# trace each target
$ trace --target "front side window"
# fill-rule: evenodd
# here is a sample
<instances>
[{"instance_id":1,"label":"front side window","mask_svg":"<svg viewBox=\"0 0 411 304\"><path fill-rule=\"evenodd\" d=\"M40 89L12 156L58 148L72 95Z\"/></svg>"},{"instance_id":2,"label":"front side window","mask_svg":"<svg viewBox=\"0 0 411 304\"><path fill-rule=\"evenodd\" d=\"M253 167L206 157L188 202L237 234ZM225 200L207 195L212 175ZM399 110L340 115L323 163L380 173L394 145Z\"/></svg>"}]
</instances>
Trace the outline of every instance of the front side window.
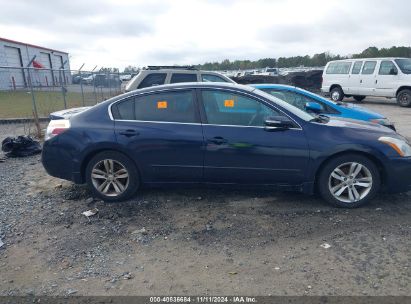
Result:
<instances>
[{"instance_id":1,"label":"front side window","mask_svg":"<svg viewBox=\"0 0 411 304\"><path fill-rule=\"evenodd\" d=\"M227 82L226 80L219 76L210 74L203 74L201 75L202 79L202 82Z\"/></svg>"},{"instance_id":2,"label":"front side window","mask_svg":"<svg viewBox=\"0 0 411 304\"><path fill-rule=\"evenodd\" d=\"M352 74L358 74L360 73L363 62L364 61L358 61L354 63L352 71Z\"/></svg>"},{"instance_id":3,"label":"front side window","mask_svg":"<svg viewBox=\"0 0 411 304\"><path fill-rule=\"evenodd\" d=\"M322 113L333 114L339 113L336 110L324 103L304 95L289 91L284 90L264 89L262 90L266 92L273 96L285 101L291 105L292 105L301 110L306 111L306 104L309 102L314 102L320 104L323 108L323 109Z\"/></svg>"},{"instance_id":4,"label":"front side window","mask_svg":"<svg viewBox=\"0 0 411 304\"><path fill-rule=\"evenodd\" d=\"M140 84L138 88L140 89L157 85L161 85L164 84L167 74L165 73L153 73L148 75L144 78L144 79Z\"/></svg>"},{"instance_id":5,"label":"front side window","mask_svg":"<svg viewBox=\"0 0 411 304\"><path fill-rule=\"evenodd\" d=\"M373 74L376 66L376 61L366 61L364 64L362 71L362 74L365 75L369 75Z\"/></svg>"},{"instance_id":6,"label":"front side window","mask_svg":"<svg viewBox=\"0 0 411 304\"><path fill-rule=\"evenodd\" d=\"M379 71L379 75L395 75L399 72L398 71L396 67L392 61L382 61L380 65Z\"/></svg>"},{"instance_id":7,"label":"front side window","mask_svg":"<svg viewBox=\"0 0 411 304\"><path fill-rule=\"evenodd\" d=\"M191 82L197 82L197 76L196 74L192 74L174 73L171 78L170 83L174 83Z\"/></svg>"},{"instance_id":8,"label":"front side window","mask_svg":"<svg viewBox=\"0 0 411 304\"><path fill-rule=\"evenodd\" d=\"M216 90L202 90L202 98L207 120L209 124L224 125L249 126L264 126L265 120L270 117L281 115L279 112L252 98L239 94L233 92Z\"/></svg>"},{"instance_id":9,"label":"front side window","mask_svg":"<svg viewBox=\"0 0 411 304\"><path fill-rule=\"evenodd\" d=\"M350 70L351 66L351 62L332 62L332 64L331 62L327 68L326 73L327 74L348 74Z\"/></svg>"},{"instance_id":10,"label":"front side window","mask_svg":"<svg viewBox=\"0 0 411 304\"><path fill-rule=\"evenodd\" d=\"M396 59L395 61L398 65L401 70L404 74L411 74L411 59Z\"/></svg>"},{"instance_id":11,"label":"front side window","mask_svg":"<svg viewBox=\"0 0 411 304\"><path fill-rule=\"evenodd\" d=\"M195 105L192 91L183 91L181 92L169 92L139 96L115 104L112 108L112 114L115 119L128 120L163 122L192 123L197 122Z\"/></svg>"}]
</instances>

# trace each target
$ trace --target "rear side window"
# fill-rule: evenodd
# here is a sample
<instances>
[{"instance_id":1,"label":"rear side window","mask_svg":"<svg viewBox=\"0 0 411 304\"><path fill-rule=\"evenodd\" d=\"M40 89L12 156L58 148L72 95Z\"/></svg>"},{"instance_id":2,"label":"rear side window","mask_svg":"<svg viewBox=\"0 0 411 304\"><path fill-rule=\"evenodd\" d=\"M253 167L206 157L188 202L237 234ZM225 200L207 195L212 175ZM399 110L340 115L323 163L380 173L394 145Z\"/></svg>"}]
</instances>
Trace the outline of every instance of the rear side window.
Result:
<instances>
[{"instance_id":1,"label":"rear side window","mask_svg":"<svg viewBox=\"0 0 411 304\"><path fill-rule=\"evenodd\" d=\"M382 61L380 65L379 74L380 75L396 75L398 72L398 70L392 61Z\"/></svg>"},{"instance_id":2,"label":"rear side window","mask_svg":"<svg viewBox=\"0 0 411 304\"><path fill-rule=\"evenodd\" d=\"M210 74L203 74L201 75L202 79L202 82L226 82L228 81L219 76Z\"/></svg>"},{"instance_id":3,"label":"rear side window","mask_svg":"<svg viewBox=\"0 0 411 304\"><path fill-rule=\"evenodd\" d=\"M191 82L197 82L197 75L195 74L190 74L176 73L172 75L170 83L174 83Z\"/></svg>"},{"instance_id":4,"label":"rear side window","mask_svg":"<svg viewBox=\"0 0 411 304\"><path fill-rule=\"evenodd\" d=\"M165 73L154 73L146 76L143 81L142 81L138 87L139 89L141 88L152 87L150 86L160 85L164 84L166 77L167 74Z\"/></svg>"},{"instance_id":5,"label":"rear side window","mask_svg":"<svg viewBox=\"0 0 411 304\"><path fill-rule=\"evenodd\" d=\"M354 63L352 71L352 74L358 74L360 73L363 62L364 61L358 61Z\"/></svg>"},{"instance_id":6,"label":"rear side window","mask_svg":"<svg viewBox=\"0 0 411 304\"><path fill-rule=\"evenodd\" d=\"M332 64L331 62L327 68L326 73L327 74L348 74L350 70L351 66L351 62L332 62Z\"/></svg>"},{"instance_id":7,"label":"rear side window","mask_svg":"<svg viewBox=\"0 0 411 304\"><path fill-rule=\"evenodd\" d=\"M373 74L376 66L376 61L366 61L364 64L362 71L363 76L364 75L368 75Z\"/></svg>"},{"instance_id":8,"label":"rear side window","mask_svg":"<svg viewBox=\"0 0 411 304\"><path fill-rule=\"evenodd\" d=\"M126 120L151 121L158 122L169 122L192 123L197 122L195 105L192 91L182 91L180 92L169 92L158 94L153 94L136 97L115 104L112 108L112 114L115 119Z\"/></svg>"},{"instance_id":9,"label":"rear side window","mask_svg":"<svg viewBox=\"0 0 411 304\"><path fill-rule=\"evenodd\" d=\"M145 121L168 122L195 123L196 119L193 92L191 91L185 91L181 92L170 92L158 94L153 94L140 97L137 97L135 101L135 119Z\"/></svg>"}]
</instances>

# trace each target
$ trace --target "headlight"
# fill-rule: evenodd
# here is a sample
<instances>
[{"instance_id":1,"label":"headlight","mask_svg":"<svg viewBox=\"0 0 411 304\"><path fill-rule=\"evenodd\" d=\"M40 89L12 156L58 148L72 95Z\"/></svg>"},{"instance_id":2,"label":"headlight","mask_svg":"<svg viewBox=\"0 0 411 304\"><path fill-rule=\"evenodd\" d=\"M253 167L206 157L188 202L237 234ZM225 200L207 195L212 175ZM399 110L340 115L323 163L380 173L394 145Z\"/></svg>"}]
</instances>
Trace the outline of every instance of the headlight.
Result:
<instances>
[{"instance_id":1,"label":"headlight","mask_svg":"<svg viewBox=\"0 0 411 304\"><path fill-rule=\"evenodd\" d=\"M371 119L369 120L370 122L386 126L389 126L393 124L386 118L381 118L379 119Z\"/></svg>"},{"instance_id":2,"label":"headlight","mask_svg":"<svg viewBox=\"0 0 411 304\"><path fill-rule=\"evenodd\" d=\"M400 156L405 157L410 157L411 155L411 148L409 144L405 141L400 139L389 137L380 137L378 140L382 142L391 146Z\"/></svg>"}]
</instances>

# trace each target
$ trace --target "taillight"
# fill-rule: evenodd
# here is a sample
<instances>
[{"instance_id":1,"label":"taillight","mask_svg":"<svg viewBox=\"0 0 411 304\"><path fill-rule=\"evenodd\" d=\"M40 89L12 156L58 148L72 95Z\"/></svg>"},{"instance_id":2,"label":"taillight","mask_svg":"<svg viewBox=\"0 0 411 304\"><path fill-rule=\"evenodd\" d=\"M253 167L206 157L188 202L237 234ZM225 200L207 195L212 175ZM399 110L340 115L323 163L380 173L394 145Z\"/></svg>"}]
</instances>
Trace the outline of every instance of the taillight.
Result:
<instances>
[{"instance_id":1,"label":"taillight","mask_svg":"<svg viewBox=\"0 0 411 304\"><path fill-rule=\"evenodd\" d=\"M70 122L71 121L62 119L63 120L51 120L48 126L46 131L45 140L49 140L49 139L62 133L66 131L70 128Z\"/></svg>"}]
</instances>

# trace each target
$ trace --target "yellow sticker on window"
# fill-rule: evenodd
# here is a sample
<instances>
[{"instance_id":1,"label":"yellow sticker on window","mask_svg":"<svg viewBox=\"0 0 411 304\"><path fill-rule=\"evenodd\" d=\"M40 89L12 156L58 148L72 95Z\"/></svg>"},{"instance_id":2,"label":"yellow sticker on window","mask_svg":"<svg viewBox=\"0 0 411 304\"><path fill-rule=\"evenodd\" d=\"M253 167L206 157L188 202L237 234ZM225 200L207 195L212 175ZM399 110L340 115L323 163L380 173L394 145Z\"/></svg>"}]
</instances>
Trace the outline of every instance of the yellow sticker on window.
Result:
<instances>
[{"instance_id":1,"label":"yellow sticker on window","mask_svg":"<svg viewBox=\"0 0 411 304\"><path fill-rule=\"evenodd\" d=\"M167 107L167 101L158 101L157 104L157 108L160 109L166 109Z\"/></svg>"},{"instance_id":2,"label":"yellow sticker on window","mask_svg":"<svg viewBox=\"0 0 411 304\"><path fill-rule=\"evenodd\" d=\"M234 107L234 100L225 100L224 102L224 106L227 107Z\"/></svg>"}]
</instances>

